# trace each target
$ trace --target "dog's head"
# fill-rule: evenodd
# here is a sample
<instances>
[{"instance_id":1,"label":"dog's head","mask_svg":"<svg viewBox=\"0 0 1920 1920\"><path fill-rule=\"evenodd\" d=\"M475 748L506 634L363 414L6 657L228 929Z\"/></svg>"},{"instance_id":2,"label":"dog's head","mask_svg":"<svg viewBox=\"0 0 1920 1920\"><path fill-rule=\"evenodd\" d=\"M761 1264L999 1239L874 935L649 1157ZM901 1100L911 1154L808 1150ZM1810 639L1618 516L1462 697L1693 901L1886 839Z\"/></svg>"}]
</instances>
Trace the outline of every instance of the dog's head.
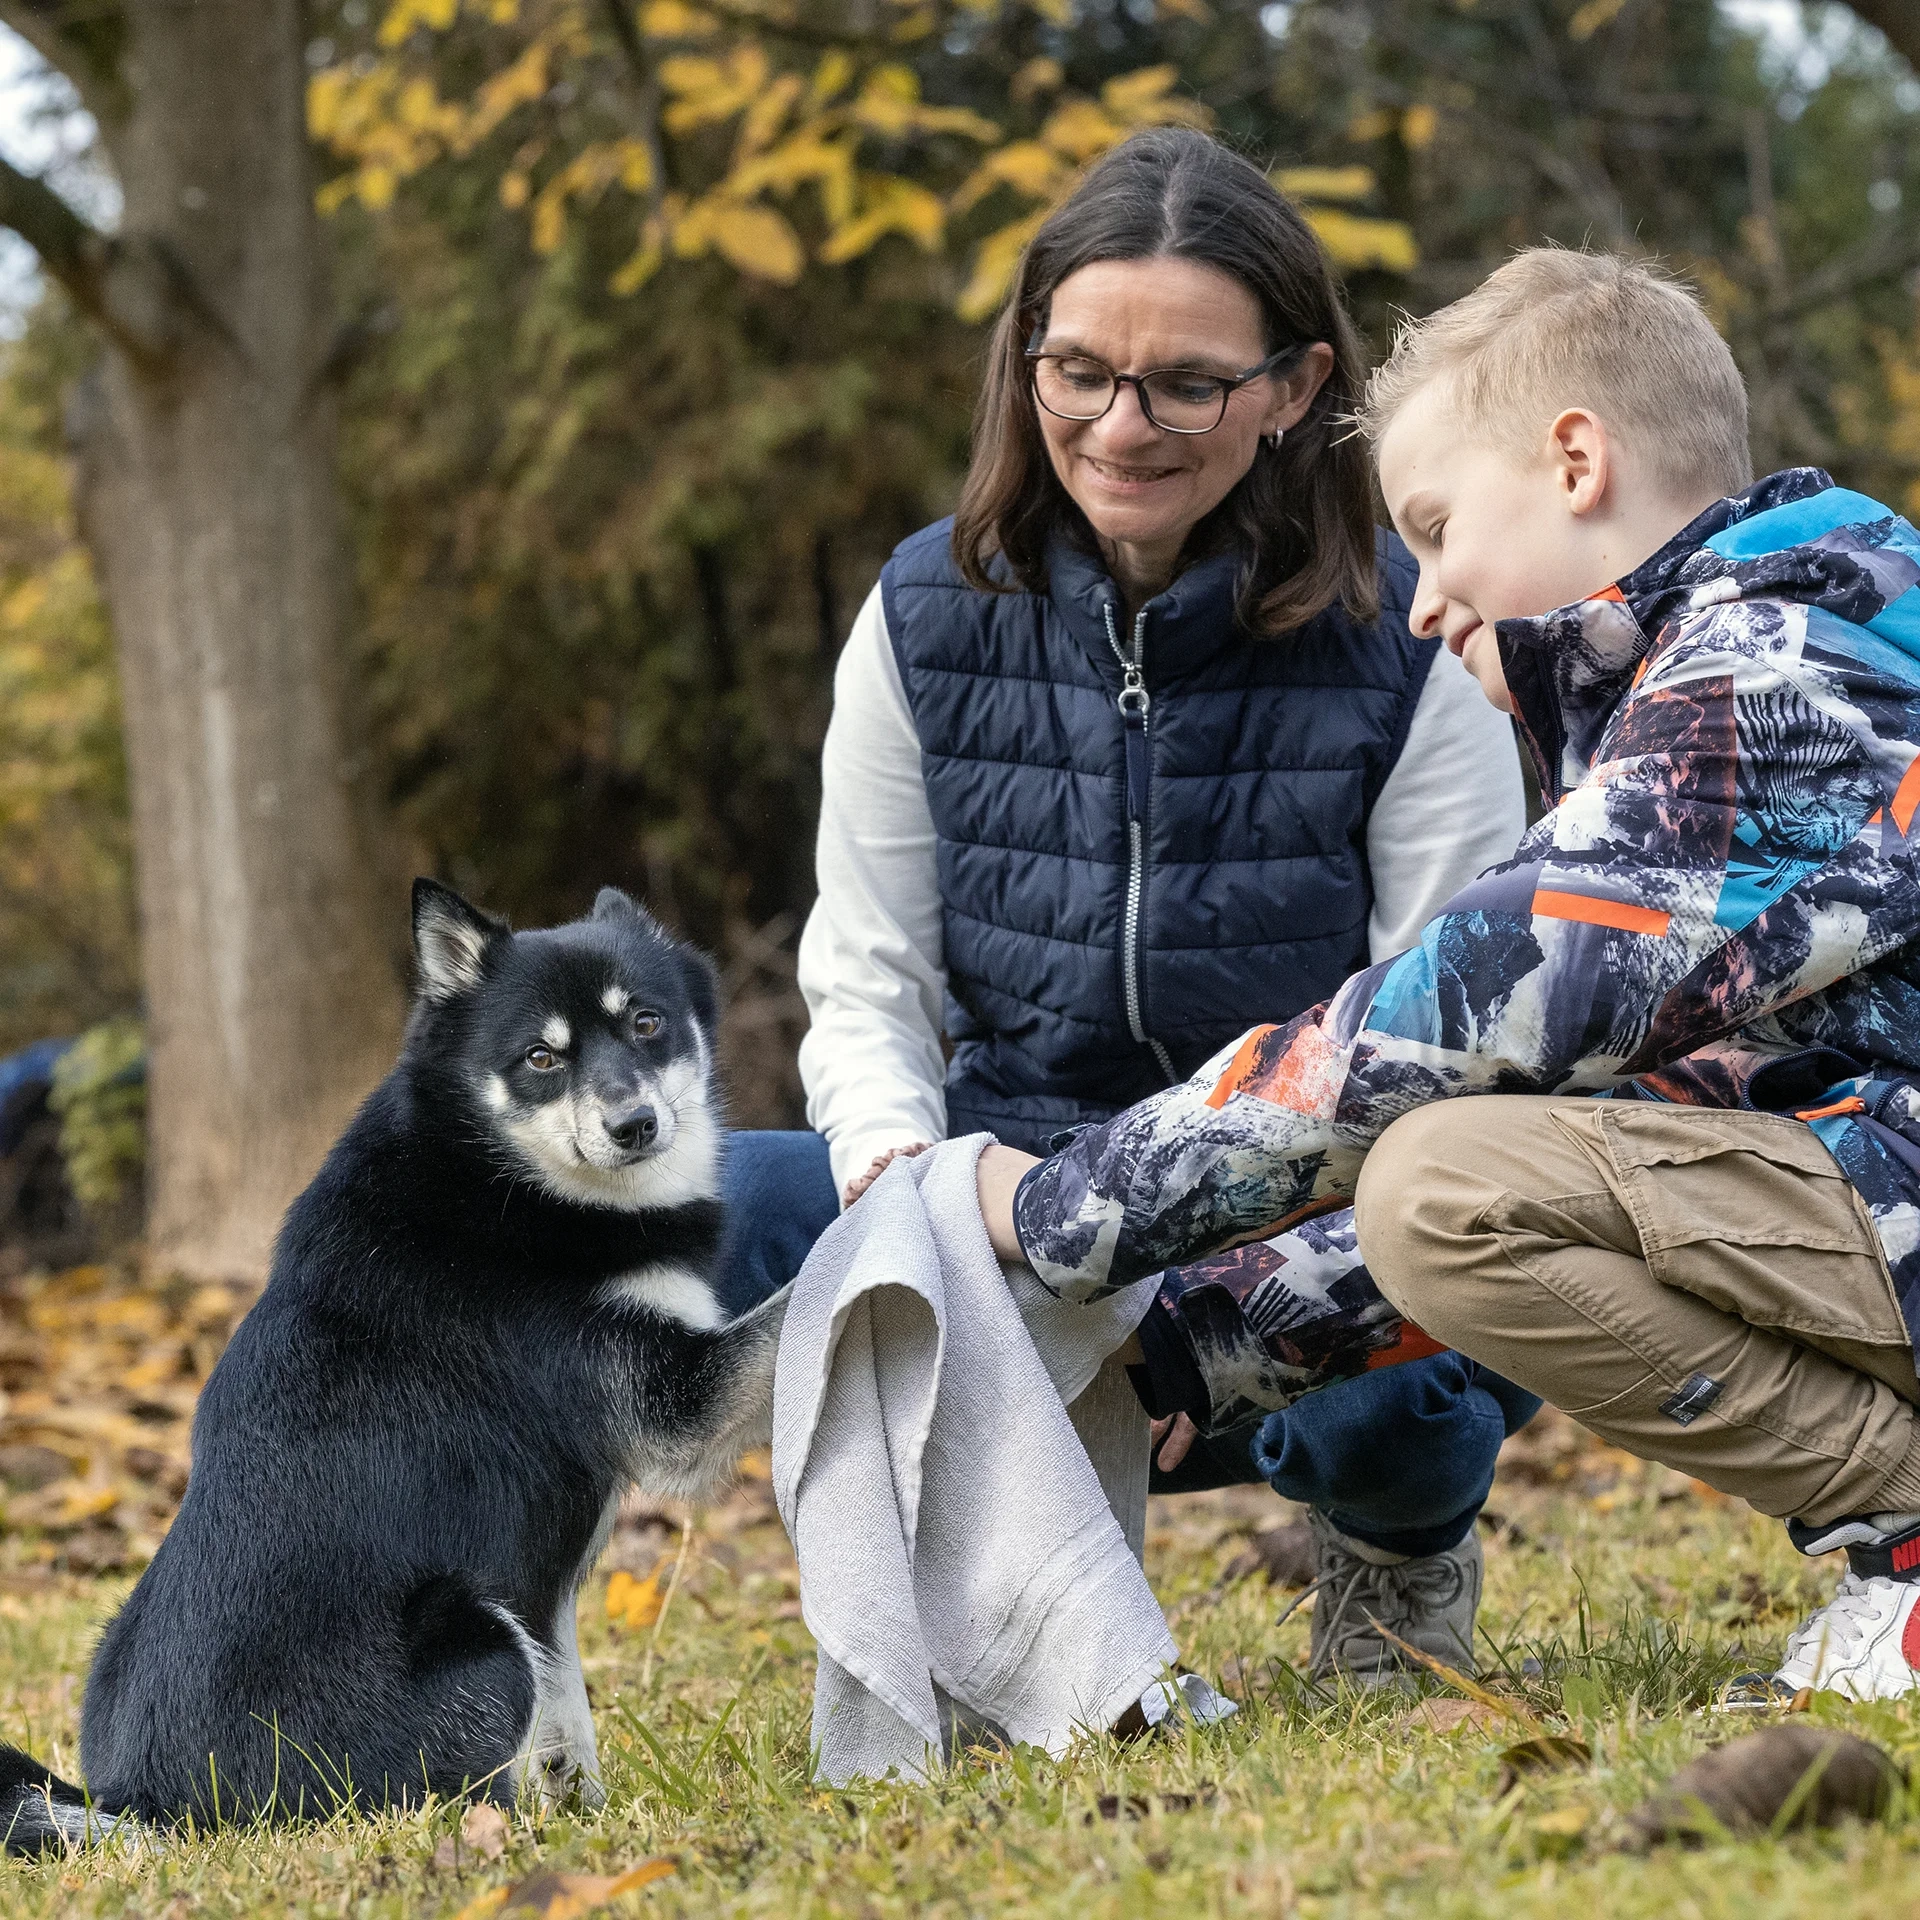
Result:
<instances>
[{"instance_id":1,"label":"dog's head","mask_svg":"<svg viewBox=\"0 0 1920 1920\"><path fill-rule=\"evenodd\" d=\"M721 1124L711 1083L717 983L707 958L673 938L621 891L603 889L590 917L552 929L517 933L446 887L422 878L413 887L413 925L419 993L408 1053L471 1111L518 1165L556 1197L593 1205L632 1208L669 1206L715 1194Z\"/></svg>"}]
</instances>

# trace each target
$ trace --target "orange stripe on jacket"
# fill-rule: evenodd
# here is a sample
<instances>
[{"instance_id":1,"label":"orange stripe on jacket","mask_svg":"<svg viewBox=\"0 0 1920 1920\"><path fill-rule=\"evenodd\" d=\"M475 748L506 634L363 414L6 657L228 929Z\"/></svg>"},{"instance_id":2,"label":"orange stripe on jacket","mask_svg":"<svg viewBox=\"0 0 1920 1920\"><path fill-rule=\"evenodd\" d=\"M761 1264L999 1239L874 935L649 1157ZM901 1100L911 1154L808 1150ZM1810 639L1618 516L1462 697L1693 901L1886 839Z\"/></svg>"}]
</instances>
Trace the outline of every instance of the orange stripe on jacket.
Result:
<instances>
[{"instance_id":1,"label":"orange stripe on jacket","mask_svg":"<svg viewBox=\"0 0 1920 1920\"><path fill-rule=\"evenodd\" d=\"M1393 1345L1379 1349L1368 1355L1364 1370L1371 1371L1406 1363L1448 1351L1445 1345L1435 1340L1413 1322L1403 1320L1398 1338Z\"/></svg>"},{"instance_id":2,"label":"orange stripe on jacket","mask_svg":"<svg viewBox=\"0 0 1920 1920\"><path fill-rule=\"evenodd\" d=\"M1274 1028L1270 1025L1253 1029L1247 1034L1209 1095L1206 1104L1210 1109L1218 1110L1224 1107L1230 1097L1246 1085L1263 1040Z\"/></svg>"},{"instance_id":3,"label":"orange stripe on jacket","mask_svg":"<svg viewBox=\"0 0 1920 1920\"><path fill-rule=\"evenodd\" d=\"M1897 788L1888 809L1895 824L1903 836L1907 834L1916 809L1920 807L1920 755L1909 766Z\"/></svg>"},{"instance_id":4,"label":"orange stripe on jacket","mask_svg":"<svg viewBox=\"0 0 1920 1920\"><path fill-rule=\"evenodd\" d=\"M1670 927L1670 916L1667 912L1555 890L1542 888L1536 891L1530 907L1533 915L1589 924L1658 937L1664 936Z\"/></svg>"}]
</instances>

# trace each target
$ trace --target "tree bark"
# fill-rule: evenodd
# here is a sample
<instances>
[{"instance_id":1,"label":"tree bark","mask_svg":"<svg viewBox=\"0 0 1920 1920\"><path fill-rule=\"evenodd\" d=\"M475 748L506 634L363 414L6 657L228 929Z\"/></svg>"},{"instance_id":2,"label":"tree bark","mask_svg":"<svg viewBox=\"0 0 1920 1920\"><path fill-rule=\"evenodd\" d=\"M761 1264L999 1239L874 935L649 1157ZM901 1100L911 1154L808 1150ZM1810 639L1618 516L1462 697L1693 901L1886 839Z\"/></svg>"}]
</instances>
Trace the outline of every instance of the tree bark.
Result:
<instances>
[{"instance_id":1,"label":"tree bark","mask_svg":"<svg viewBox=\"0 0 1920 1920\"><path fill-rule=\"evenodd\" d=\"M96 390L77 412L81 520L113 619L123 677L148 1012L150 1094L149 1241L157 1260L197 1275L259 1276L282 1211L395 1051L401 1006L349 726L341 645L348 581L336 476L336 408L326 368L333 320L305 129L302 7L297 0L127 0L121 9L123 105L100 124L126 200L120 240L49 265L101 324L108 344Z\"/></svg>"}]
</instances>

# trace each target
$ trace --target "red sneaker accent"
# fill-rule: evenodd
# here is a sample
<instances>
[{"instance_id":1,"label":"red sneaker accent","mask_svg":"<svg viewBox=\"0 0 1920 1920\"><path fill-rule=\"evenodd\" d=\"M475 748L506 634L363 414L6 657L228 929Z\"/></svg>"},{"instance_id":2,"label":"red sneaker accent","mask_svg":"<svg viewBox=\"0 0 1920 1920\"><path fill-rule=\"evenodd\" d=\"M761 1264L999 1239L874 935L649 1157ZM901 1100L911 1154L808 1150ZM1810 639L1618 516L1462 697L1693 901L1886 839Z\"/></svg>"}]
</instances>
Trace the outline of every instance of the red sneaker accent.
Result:
<instances>
[{"instance_id":1,"label":"red sneaker accent","mask_svg":"<svg viewBox=\"0 0 1920 1920\"><path fill-rule=\"evenodd\" d=\"M1896 1572L1905 1572L1920 1564L1920 1537L1899 1544L1893 1548L1891 1556L1892 1566Z\"/></svg>"},{"instance_id":2,"label":"red sneaker accent","mask_svg":"<svg viewBox=\"0 0 1920 1920\"><path fill-rule=\"evenodd\" d=\"M1910 1668L1920 1669L1920 1606L1914 1606L1909 1612L1901 1635L1901 1651Z\"/></svg>"}]
</instances>

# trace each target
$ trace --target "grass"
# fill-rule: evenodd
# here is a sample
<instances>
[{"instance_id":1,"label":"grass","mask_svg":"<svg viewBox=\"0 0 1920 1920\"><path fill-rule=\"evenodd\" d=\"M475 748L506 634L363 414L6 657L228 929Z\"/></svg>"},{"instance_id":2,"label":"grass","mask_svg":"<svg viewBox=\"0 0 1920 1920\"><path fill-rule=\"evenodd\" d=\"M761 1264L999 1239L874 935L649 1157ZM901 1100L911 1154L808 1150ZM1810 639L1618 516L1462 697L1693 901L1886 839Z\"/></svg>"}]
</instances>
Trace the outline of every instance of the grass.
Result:
<instances>
[{"instance_id":1,"label":"grass","mask_svg":"<svg viewBox=\"0 0 1920 1920\"><path fill-rule=\"evenodd\" d=\"M540 1867L607 1875L663 1853L679 1871L604 1912L768 1916L1242 1914L1480 1916L1782 1916L1855 1911L1920 1916L1920 1803L1899 1807L1887 1825L1631 1856L1617 1849L1624 1811L1722 1732L1697 1707L1726 1671L1767 1657L1838 1570L1793 1556L1779 1528L1666 1473L1575 1442L1565 1422L1515 1443L1492 1502L1505 1523L1488 1531L1483 1669L1495 1689L1556 1730L1578 1730L1592 1747L1592 1766L1527 1776L1503 1793L1501 1752L1521 1731L1457 1706L1313 1692L1300 1682L1308 1624L1304 1609L1276 1631L1281 1595L1259 1579L1223 1580L1248 1528L1285 1517L1261 1489L1154 1503L1148 1567L1189 1662L1246 1696L1227 1728L1124 1747L1093 1741L1058 1763L1034 1752L972 1754L932 1789L887 1784L823 1793L805 1778L812 1648L796 1613L791 1561L762 1487L751 1486L699 1524L679 1592L656 1633L608 1623L597 1577L582 1602L583 1644L610 1798L601 1814L514 1821L500 1859L453 1847L458 1807L274 1833L233 1831L152 1850L0 1866L0 1910L11 1916L446 1916ZM87 1649L129 1581L48 1573L17 1537L0 1549L0 1733L72 1770ZM1920 1760L1920 1708L1830 1702L1815 1717L1862 1731L1910 1765ZM658 1525L615 1544L634 1555L679 1544Z\"/></svg>"}]
</instances>

